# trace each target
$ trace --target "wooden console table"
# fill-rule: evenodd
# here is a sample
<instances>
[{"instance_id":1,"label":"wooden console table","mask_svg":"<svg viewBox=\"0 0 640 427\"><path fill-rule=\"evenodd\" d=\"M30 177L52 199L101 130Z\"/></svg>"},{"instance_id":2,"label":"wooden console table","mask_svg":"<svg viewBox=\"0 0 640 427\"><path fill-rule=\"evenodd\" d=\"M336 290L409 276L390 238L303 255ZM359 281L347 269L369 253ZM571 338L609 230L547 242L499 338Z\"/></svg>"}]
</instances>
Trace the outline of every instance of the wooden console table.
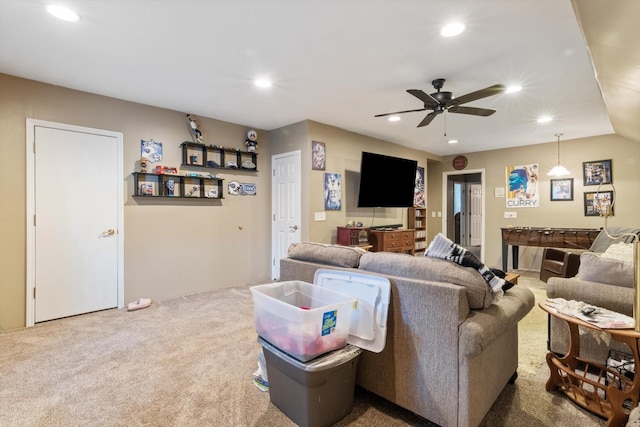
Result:
<instances>
[{"instance_id":1,"label":"wooden console table","mask_svg":"<svg viewBox=\"0 0 640 427\"><path fill-rule=\"evenodd\" d=\"M507 272L508 246L512 245L512 259L513 269L518 269L519 246L549 247L579 249L588 249L600 232L600 229L573 228L551 228L529 227L515 227L511 228L501 228L502 234L502 270Z\"/></svg>"},{"instance_id":2,"label":"wooden console table","mask_svg":"<svg viewBox=\"0 0 640 427\"><path fill-rule=\"evenodd\" d=\"M610 335L614 340L622 342L628 345L637 367L639 359L639 348L640 334L631 329L601 329L574 317L561 314L541 301L538 306L551 315L565 321L568 325L570 332L569 350L564 357L559 357L553 352L547 353L546 360L551 372L546 385L546 391L559 390L572 400L584 408L602 417L607 419L606 427L621 427L625 425L628 419L628 415L625 411L625 406L636 407L640 398L640 375L635 375L633 381L614 370L587 360L580 357L580 341L579 326L599 331L603 331ZM606 385L607 374L615 380ZM596 373L589 376L585 375L587 371Z\"/></svg>"},{"instance_id":3,"label":"wooden console table","mask_svg":"<svg viewBox=\"0 0 640 427\"><path fill-rule=\"evenodd\" d=\"M383 251L390 252L395 252L415 254L415 229L387 230L373 230L369 229L369 243L373 246L370 251L375 252Z\"/></svg>"},{"instance_id":4,"label":"wooden console table","mask_svg":"<svg viewBox=\"0 0 640 427\"><path fill-rule=\"evenodd\" d=\"M368 242L368 228L362 227L345 227L337 226L337 244L347 246L357 246L366 245Z\"/></svg>"}]
</instances>

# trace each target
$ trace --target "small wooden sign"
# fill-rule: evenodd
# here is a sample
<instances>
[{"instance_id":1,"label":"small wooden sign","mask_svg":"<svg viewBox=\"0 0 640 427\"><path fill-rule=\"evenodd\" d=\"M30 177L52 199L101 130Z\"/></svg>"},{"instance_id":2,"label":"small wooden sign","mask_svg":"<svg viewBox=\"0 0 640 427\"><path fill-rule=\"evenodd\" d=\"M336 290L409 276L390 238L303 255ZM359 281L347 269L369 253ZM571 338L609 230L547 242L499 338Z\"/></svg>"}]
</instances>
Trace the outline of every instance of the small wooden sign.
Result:
<instances>
[{"instance_id":1,"label":"small wooden sign","mask_svg":"<svg viewBox=\"0 0 640 427\"><path fill-rule=\"evenodd\" d=\"M465 169L468 163L468 159L465 156L459 155L454 158L452 162L452 166L457 170L460 170Z\"/></svg>"}]
</instances>

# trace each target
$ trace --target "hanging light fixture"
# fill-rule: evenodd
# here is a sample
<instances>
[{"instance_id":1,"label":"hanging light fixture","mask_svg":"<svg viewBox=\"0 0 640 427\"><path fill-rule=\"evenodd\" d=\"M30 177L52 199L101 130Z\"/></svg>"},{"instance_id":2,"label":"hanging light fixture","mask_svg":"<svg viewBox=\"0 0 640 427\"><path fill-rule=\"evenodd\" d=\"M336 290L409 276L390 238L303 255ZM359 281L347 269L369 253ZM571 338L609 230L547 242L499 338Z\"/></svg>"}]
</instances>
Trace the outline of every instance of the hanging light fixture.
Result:
<instances>
[{"instance_id":1,"label":"hanging light fixture","mask_svg":"<svg viewBox=\"0 0 640 427\"><path fill-rule=\"evenodd\" d=\"M558 134L554 134L557 138L557 165L550 170L547 175L550 176L566 176L571 174L565 167L560 164L560 137L564 134L560 133L556 133Z\"/></svg>"}]
</instances>

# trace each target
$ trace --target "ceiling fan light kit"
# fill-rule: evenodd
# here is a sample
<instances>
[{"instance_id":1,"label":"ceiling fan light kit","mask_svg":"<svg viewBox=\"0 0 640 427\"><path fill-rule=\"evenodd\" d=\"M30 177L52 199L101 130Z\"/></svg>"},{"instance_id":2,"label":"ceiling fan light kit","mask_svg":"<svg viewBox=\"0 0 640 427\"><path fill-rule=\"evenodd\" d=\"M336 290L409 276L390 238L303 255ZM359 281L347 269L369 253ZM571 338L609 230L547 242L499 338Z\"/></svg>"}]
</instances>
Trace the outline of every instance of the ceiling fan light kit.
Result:
<instances>
[{"instance_id":1,"label":"ceiling fan light kit","mask_svg":"<svg viewBox=\"0 0 640 427\"><path fill-rule=\"evenodd\" d=\"M408 89L407 92L419 99L423 102L424 107L420 109L415 109L375 115L374 117L380 117L420 111L432 110L418 125L417 127L427 126L438 115L444 112L472 115L486 117L491 115L497 111L495 110L483 108L462 106L464 104L480 99L499 94L504 92L506 88L503 84L498 84L473 92L458 97L454 97L452 92L446 91L441 91L446 79L440 78L432 81L432 84L436 91L430 95L419 89Z\"/></svg>"}]
</instances>

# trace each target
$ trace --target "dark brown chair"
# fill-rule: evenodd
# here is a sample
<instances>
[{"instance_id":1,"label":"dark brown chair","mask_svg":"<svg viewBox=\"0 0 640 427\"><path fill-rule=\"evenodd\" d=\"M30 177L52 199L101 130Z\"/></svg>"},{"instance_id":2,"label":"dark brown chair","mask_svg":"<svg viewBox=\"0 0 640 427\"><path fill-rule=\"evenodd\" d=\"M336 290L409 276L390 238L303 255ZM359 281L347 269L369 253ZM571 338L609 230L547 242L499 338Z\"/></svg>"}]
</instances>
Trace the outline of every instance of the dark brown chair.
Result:
<instances>
[{"instance_id":1,"label":"dark brown chair","mask_svg":"<svg viewBox=\"0 0 640 427\"><path fill-rule=\"evenodd\" d=\"M576 276L580 265L580 255L587 250L565 249L546 247L543 252L540 273L540 279L546 283L550 277L560 277L567 278ZM607 232L600 232L588 250L597 253L602 253L613 243L621 242L632 243L637 237L632 236L634 234L640 238L640 229L636 228L631 228L609 227Z\"/></svg>"},{"instance_id":2,"label":"dark brown chair","mask_svg":"<svg viewBox=\"0 0 640 427\"><path fill-rule=\"evenodd\" d=\"M580 263L580 256L583 251L578 250L574 251L562 249L546 247L543 252L540 273L540 279L546 283L550 277L561 277L566 278L573 277L577 274Z\"/></svg>"}]
</instances>

